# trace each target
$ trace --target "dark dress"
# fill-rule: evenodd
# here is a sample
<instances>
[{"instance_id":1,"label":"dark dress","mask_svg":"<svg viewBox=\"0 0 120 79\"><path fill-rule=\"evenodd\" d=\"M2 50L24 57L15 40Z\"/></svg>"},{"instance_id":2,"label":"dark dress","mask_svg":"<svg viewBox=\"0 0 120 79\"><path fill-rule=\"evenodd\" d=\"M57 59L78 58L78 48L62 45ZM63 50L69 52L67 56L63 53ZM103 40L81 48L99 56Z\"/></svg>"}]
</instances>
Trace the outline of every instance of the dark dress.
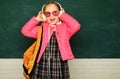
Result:
<instances>
[{"instance_id":1,"label":"dark dress","mask_svg":"<svg viewBox=\"0 0 120 79\"><path fill-rule=\"evenodd\" d=\"M50 41L47 46L45 50L39 63L35 65L35 66L30 77L30 79L70 79L69 71L68 62L66 61L62 61L60 53L57 42L55 33L54 31L51 37Z\"/></svg>"}]
</instances>

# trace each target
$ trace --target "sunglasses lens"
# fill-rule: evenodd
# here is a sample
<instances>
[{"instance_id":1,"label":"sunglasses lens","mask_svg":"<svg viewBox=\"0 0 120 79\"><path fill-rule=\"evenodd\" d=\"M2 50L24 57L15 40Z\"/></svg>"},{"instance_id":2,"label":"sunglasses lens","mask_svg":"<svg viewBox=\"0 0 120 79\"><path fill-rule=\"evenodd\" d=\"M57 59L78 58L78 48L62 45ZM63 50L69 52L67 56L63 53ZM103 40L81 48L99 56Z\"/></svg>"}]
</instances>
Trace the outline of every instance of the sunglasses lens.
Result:
<instances>
[{"instance_id":1,"label":"sunglasses lens","mask_svg":"<svg viewBox=\"0 0 120 79\"><path fill-rule=\"evenodd\" d=\"M52 15L57 16L58 16L59 12L58 11L54 11L53 10ZM44 14L47 18L48 17L52 14L49 12L44 12Z\"/></svg>"},{"instance_id":2,"label":"sunglasses lens","mask_svg":"<svg viewBox=\"0 0 120 79\"><path fill-rule=\"evenodd\" d=\"M51 13L55 16L57 16L58 15L58 11L54 11Z\"/></svg>"},{"instance_id":3,"label":"sunglasses lens","mask_svg":"<svg viewBox=\"0 0 120 79\"><path fill-rule=\"evenodd\" d=\"M47 17L49 17L50 16L50 12L46 12L43 14Z\"/></svg>"}]
</instances>

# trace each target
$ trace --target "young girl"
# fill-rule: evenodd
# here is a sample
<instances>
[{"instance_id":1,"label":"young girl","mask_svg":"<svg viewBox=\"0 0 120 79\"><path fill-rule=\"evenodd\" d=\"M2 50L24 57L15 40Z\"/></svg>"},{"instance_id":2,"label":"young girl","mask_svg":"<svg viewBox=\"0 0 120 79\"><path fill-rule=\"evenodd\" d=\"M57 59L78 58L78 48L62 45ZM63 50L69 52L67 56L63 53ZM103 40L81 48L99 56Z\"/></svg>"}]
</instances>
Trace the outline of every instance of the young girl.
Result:
<instances>
[{"instance_id":1,"label":"young girl","mask_svg":"<svg viewBox=\"0 0 120 79\"><path fill-rule=\"evenodd\" d=\"M43 10L38 13L37 17L33 16L23 27L21 31L25 36L33 38L37 38L39 28L40 27L36 25L40 22L42 22L43 31L42 36L41 48L40 49L38 52L37 60L33 70L30 76L30 79L70 79L69 72L68 63L67 61L75 58L73 56L69 41L72 35L76 33L80 28L80 24L72 17L69 14L65 13L64 9L61 6L58 2L50 1L43 5L42 9Z\"/></svg>"}]
</instances>

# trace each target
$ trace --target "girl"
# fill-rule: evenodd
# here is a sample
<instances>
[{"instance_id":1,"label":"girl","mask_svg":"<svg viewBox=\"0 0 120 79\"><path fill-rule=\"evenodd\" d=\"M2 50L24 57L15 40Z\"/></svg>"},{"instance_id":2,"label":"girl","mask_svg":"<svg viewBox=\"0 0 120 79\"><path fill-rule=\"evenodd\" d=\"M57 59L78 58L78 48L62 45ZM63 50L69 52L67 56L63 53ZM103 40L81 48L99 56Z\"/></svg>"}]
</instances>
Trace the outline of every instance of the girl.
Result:
<instances>
[{"instance_id":1,"label":"girl","mask_svg":"<svg viewBox=\"0 0 120 79\"><path fill-rule=\"evenodd\" d=\"M43 5L42 9L43 10L38 13L37 17L33 16L23 27L21 31L25 36L33 38L37 38L39 28L40 27L36 25L40 22L42 22L43 30L42 37L42 41L40 50L38 52L37 60L33 70L30 76L30 79L70 79L69 72L68 63L67 61L75 58L73 56L69 41L72 35L76 33L80 28L80 24L72 17L69 14L65 13L64 9L63 9L59 3L54 1L50 1Z\"/></svg>"}]
</instances>

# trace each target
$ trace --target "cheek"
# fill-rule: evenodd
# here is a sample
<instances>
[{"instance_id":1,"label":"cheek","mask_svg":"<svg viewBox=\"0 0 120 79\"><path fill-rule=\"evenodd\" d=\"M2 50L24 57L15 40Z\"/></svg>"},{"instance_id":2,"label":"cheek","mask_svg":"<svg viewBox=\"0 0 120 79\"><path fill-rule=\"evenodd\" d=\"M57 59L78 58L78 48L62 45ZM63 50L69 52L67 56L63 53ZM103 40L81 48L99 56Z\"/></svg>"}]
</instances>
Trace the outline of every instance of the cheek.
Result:
<instances>
[{"instance_id":1,"label":"cheek","mask_svg":"<svg viewBox=\"0 0 120 79\"><path fill-rule=\"evenodd\" d=\"M57 15L56 20L59 20L59 16L58 17Z\"/></svg>"}]
</instances>

